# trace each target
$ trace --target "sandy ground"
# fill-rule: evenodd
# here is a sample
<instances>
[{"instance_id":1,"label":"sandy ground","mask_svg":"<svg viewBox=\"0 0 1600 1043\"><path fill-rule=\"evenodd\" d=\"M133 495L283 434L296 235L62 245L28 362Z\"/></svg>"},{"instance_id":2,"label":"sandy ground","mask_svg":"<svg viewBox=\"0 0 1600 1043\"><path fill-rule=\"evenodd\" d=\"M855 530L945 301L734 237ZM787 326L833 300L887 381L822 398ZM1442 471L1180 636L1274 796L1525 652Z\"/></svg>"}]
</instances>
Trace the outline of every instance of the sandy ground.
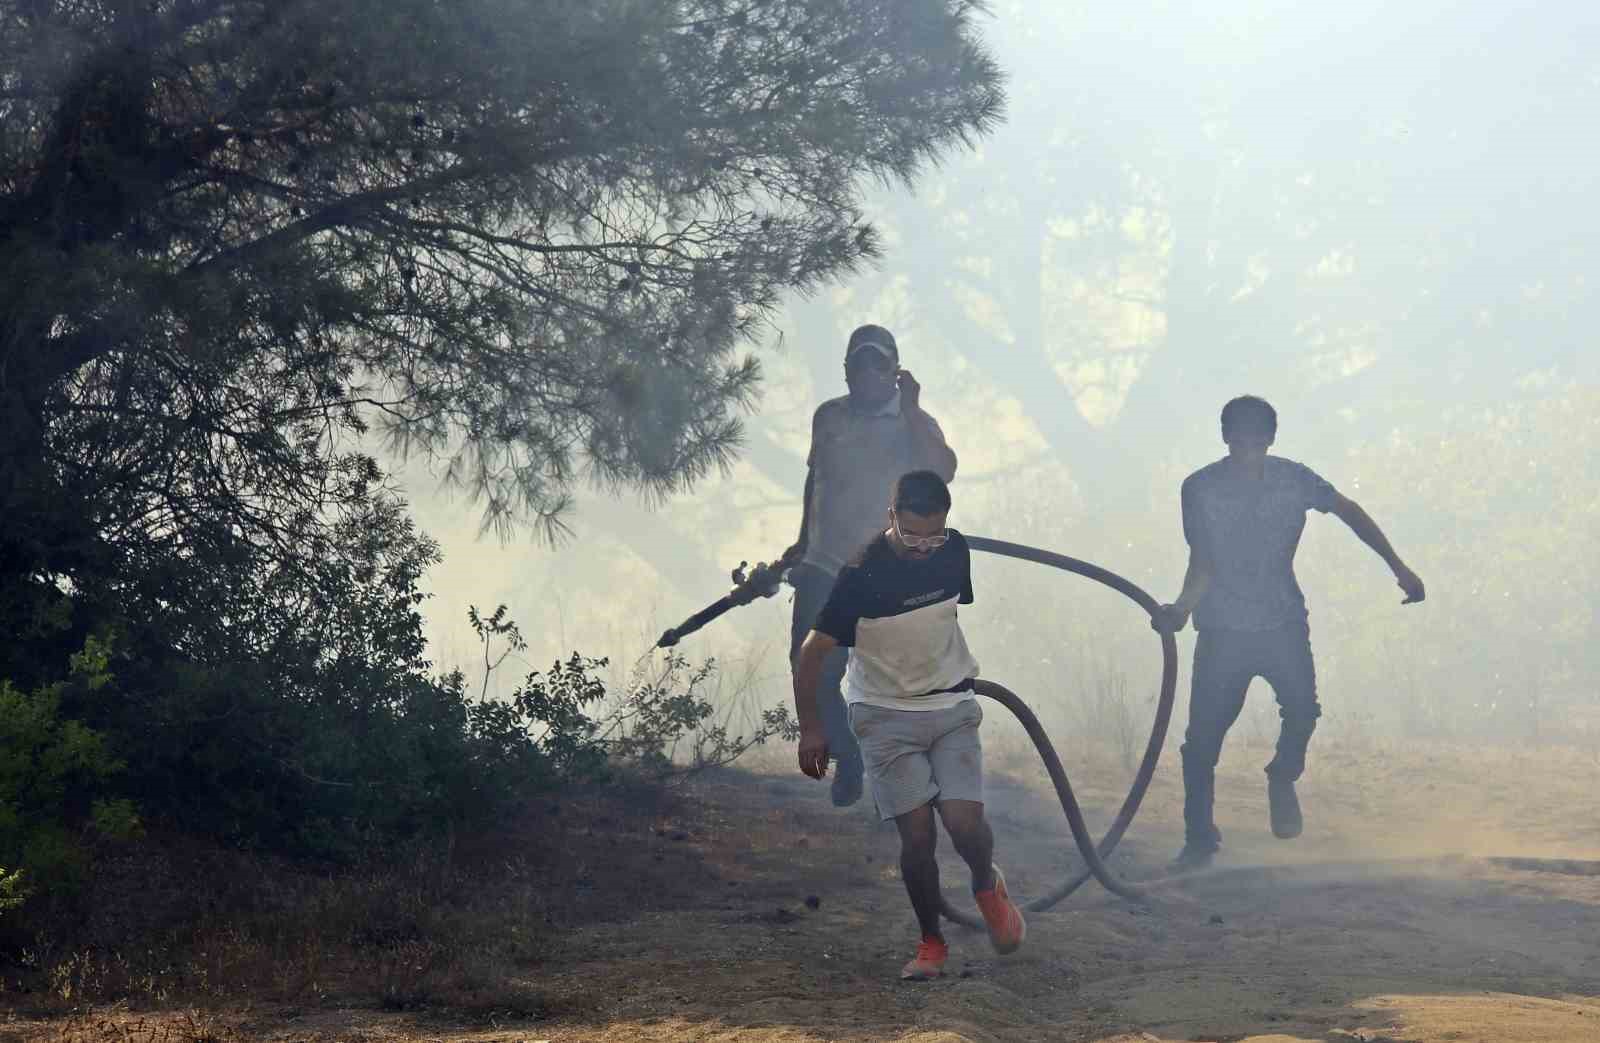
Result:
<instances>
[{"instance_id":1,"label":"sandy ground","mask_svg":"<svg viewBox=\"0 0 1600 1043\"><path fill-rule=\"evenodd\" d=\"M952 1043L960 1040L1213 1041L1475 1041L1513 1043L1600 1039L1600 760L1557 751L1402 750L1373 747L1356 754L1322 750L1301 790L1309 828L1300 841L1278 842L1267 832L1261 749L1230 751L1218 790L1226 854L1214 870L1158 887L1150 905L1132 905L1091 884L1052 911L1031 914L1028 944L1015 956L996 958L983 936L954 929L950 973L940 982L911 986L895 979L916 938L899 878L895 835L863 806L840 812L828 804L825 787L788 774L728 774L700 782L672 819L647 832L623 822L605 840L618 861L637 860L637 873L612 874L617 917L567 933L526 977L552 1011L543 1019L463 1025L445 1015L320 1008L223 1011L163 1037L152 1014L124 1039L369 1041L478 1040L511 1043L882 1040ZM1003 865L1017 895L1037 894L1077 866L1066 830L1032 768L1000 730L989 799ZM1157 877L1179 841L1177 776L1170 759L1114 865L1132 879ZM630 917L635 897L661 886L664 872L679 893L686 878L703 882L674 907ZM1074 780L1100 826L1125 781L1109 777ZM109 1022L83 1018L50 1026L53 1039L117 1038ZM963 890L959 863L947 849L942 856L951 895ZM671 860L659 856L659 830L674 829ZM13 1027L13 1038L31 1038L38 1025Z\"/></svg>"}]
</instances>

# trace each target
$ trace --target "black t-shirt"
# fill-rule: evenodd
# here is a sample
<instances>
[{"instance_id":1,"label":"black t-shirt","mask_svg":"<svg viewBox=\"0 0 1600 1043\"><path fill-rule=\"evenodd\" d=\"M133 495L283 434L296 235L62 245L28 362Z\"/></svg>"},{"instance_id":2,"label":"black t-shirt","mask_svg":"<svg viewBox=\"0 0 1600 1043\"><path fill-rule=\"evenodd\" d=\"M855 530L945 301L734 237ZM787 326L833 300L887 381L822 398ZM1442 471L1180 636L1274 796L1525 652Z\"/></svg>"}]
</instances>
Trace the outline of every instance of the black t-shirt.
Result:
<instances>
[{"instance_id":1,"label":"black t-shirt","mask_svg":"<svg viewBox=\"0 0 1600 1043\"><path fill-rule=\"evenodd\" d=\"M929 698L961 689L978 671L957 622L956 605L973 603L969 547L959 532L951 530L948 542L924 560L906 560L897 556L882 533L867 546L856 562L844 567L814 627L852 650L845 680L845 698L898 708L935 709L954 700Z\"/></svg>"}]
</instances>

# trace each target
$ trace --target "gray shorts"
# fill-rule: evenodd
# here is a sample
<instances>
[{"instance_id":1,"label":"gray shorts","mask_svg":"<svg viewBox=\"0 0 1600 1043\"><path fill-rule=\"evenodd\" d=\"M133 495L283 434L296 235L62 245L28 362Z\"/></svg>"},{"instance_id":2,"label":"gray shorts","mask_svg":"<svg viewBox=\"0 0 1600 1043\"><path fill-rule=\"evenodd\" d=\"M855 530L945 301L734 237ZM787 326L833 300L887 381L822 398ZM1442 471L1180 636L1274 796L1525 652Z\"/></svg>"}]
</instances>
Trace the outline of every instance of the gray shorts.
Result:
<instances>
[{"instance_id":1,"label":"gray shorts","mask_svg":"<svg viewBox=\"0 0 1600 1043\"><path fill-rule=\"evenodd\" d=\"M983 715L976 696L944 710L894 710L859 702L849 705L850 726L859 743L867 779L881 818L888 821L937 799L983 802L982 757L979 728Z\"/></svg>"}]
</instances>

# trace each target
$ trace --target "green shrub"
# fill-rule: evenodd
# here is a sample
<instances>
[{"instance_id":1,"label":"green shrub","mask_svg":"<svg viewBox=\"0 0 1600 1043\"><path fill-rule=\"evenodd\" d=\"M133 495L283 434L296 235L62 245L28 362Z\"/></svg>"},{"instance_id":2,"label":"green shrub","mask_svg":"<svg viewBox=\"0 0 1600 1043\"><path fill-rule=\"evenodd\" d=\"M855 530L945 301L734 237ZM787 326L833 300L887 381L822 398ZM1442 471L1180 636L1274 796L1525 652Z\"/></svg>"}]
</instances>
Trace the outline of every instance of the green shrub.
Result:
<instances>
[{"instance_id":1,"label":"green shrub","mask_svg":"<svg viewBox=\"0 0 1600 1043\"><path fill-rule=\"evenodd\" d=\"M342 860L381 855L419 836L492 827L520 802L625 773L658 783L733 760L754 745L795 732L786 710L767 710L747 734L733 730L713 699L714 661L695 667L673 654L636 673L622 691L610 692L600 676L608 661L576 655L527 675L506 700L486 698L488 675L525 642L503 607L488 618L468 613L489 667L480 690L471 693L460 670L437 676L423 654L416 582L432 548L418 543L418 553L347 588L340 632L315 631L302 656L283 651L255 660L203 661L165 645L161 632L127 624L116 639L91 635L70 658L66 679L25 691L8 681L0 686L0 908L81 878L92 837L131 837L146 819L163 827L240 846Z\"/></svg>"},{"instance_id":2,"label":"green shrub","mask_svg":"<svg viewBox=\"0 0 1600 1043\"><path fill-rule=\"evenodd\" d=\"M503 605L487 618L470 606L468 618L484 649L485 675L478 704L473 708L474 736L488 743L531 784L544 789L600 780L617 768L660 782L706 768L729 764L750 749L773 738L796 739L799 731L785 707L764 710L750 735L732 732L727 721L729 706L720 710L708 690L719 669L712 659L695 668L678 653L665 653L652 669L649 659L640 662L622 695L606 706L608 691L595 674L609 665L608 660L587 658L574 653L568 660L555 662L547 673L531 672L505 702L487 700L489 678L510 653L524 651L526 643Z\"/></svg>"},{"instance_id":3,"label":"green shrub","mask_svg":"<svg viewBox=\"0 0 1600 1043\"><path fill-rule=\"evenodd\" d=\"M71 658L68 678L24 692L7 680L0 680L0 910L17 906L42 882L56 888L79 881L86 862L80 838L86 833L126 838L138 832L141 822L133 804L124 798L107 796L105 784L125 766L108 751L105 737L82 722L62 715L63 698L70 694L83 698L107 691L110 681L111 640L92 636Z\"/></svg>"}]
</instances>

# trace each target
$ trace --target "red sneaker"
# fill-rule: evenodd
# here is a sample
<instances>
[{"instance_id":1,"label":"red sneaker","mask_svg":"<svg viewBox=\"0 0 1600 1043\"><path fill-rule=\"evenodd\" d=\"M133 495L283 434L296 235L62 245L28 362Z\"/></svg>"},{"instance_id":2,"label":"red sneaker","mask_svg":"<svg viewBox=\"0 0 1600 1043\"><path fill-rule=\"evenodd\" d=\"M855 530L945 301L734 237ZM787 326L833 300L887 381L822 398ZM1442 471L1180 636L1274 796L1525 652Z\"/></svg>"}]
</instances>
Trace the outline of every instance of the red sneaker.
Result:
<instances>
[{"instance_id":1,"label":"red sneaker","mask_svg":"<svg viewBox=\"0 0 1600 1043\"><path fill-rule=\"evenodd\" d=\"M948 945L940 938L924 938L918 945L915 957L903 967L901 976L902 980L927 981L943 976L943 968L948 956Z\"/></svg>"},{"instance_id":2,"label":"red sneaker","mask_svg":"<svg viewBox=\"0 0 1600 1043\"><path fill-rule=\"evenodd\" d=\"M1009 898L1003 875L998 867L993 867L994 885L992 889L976 892L975 898L989 931L992 943L996 951L1002 955L1014 952L1022 943L1026 934L1026 924L1021 912Z\"/></svg>"}]
</instances>

